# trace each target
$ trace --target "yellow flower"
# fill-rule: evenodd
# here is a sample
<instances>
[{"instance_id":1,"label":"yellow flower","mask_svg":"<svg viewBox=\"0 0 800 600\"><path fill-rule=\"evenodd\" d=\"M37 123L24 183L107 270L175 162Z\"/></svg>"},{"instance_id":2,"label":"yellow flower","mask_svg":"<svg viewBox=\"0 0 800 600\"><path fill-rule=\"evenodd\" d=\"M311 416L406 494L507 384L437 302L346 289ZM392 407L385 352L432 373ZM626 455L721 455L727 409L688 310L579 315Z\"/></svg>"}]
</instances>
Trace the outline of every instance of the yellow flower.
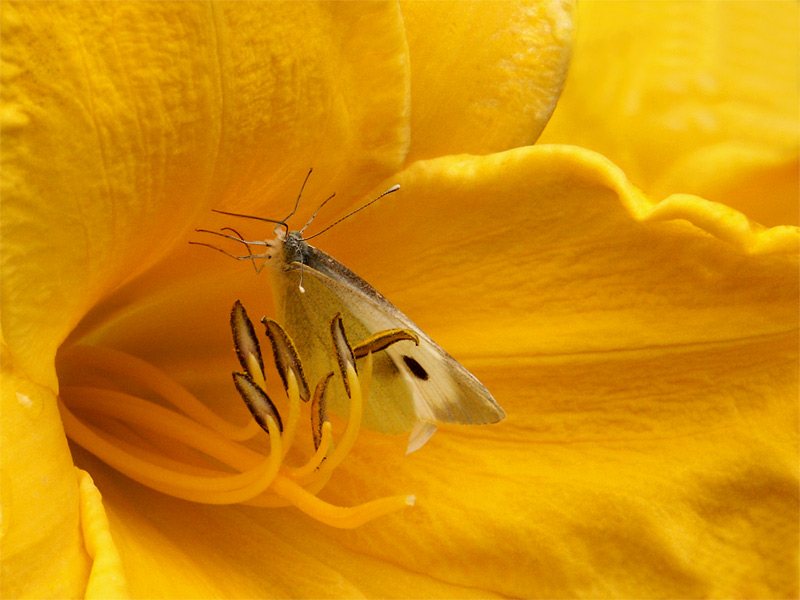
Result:
<instances>
[{"instance_id":1,"label":"yellow flower","mask_svg":"<svg viewBox=\"0 0 800 600\"><path fill-rule=\"evenodd\" d=\"M3 5L2 208L2 596L179 597L793 596L798 593L797 227L764 228L726 205L725 190L757 195L777 219L793 203L785 165L797 160L796 68L773 70L796 57L780 40L797 38L797 5L776 3L762 10L776 21L746 62L753 85L733 86L744 65L676 55L675 74L689 68L727 82L722 101L666 84L664 88L716 118L703 137L671 114L631 110L630 94L602 105L601 118L628 125L629 136L610 127L582 139L585 119L610 73L632 77L628 88L658 95L659 77L645 80L647 52L619 56L615 45L583 46L609 26L590 13L579 36L572 81L545 139L605 150L653 197L648 199L608 159L576 145L529 146L542 129L560 86L572 37L569 7L543 2L535 4L381 4L7 3ZM196 226L230 225L208 209L283 216L309 166L315 167L298 223L334 190L343 201L321 217L331 222L378 189L400 182L403 190L327 232L317 244L376 286L489 386L509 416L494 427L444 427L422 450L405 457L405 438L364 431L321 497L342 506L413 491L418 505L349 530L333 529L289 508L207 505L176 499L131 481L74 444L68 448L56 402L59 384L82 373L55 367L56 352L80 342L124 351L157 366L234 424L246 414L230 384L233 356L226 316L234 299L260 314L273 310L266 281L247 266L186 244ZM634 7L613 16L631 41L669 45L669 20L700 38L737 39L736 7L708 15L653 15ZM653 115L644 135L629 115ZM706 191L717 203L675 192ZM264 231L246 223L251 238Z\"/></svg>"},{"instance_id":2,"label":"yellow flower","mask_svg":"<svg viewBox=\"0 0 800 600\"><path fill-rule=\"evenodd\" d=\"M797 128L800 82L797 57L800 52L800 37L796 28L797 4L788 2L668 2L639 0L631 3L583 2L579 20L581 30L565 91L554 117L539 143L571 143L600 152L620 166L628 178L657 201L673 193L690 193L728 205L765 225L799 225L797 195Z\"/></svg>"}]
</instances>

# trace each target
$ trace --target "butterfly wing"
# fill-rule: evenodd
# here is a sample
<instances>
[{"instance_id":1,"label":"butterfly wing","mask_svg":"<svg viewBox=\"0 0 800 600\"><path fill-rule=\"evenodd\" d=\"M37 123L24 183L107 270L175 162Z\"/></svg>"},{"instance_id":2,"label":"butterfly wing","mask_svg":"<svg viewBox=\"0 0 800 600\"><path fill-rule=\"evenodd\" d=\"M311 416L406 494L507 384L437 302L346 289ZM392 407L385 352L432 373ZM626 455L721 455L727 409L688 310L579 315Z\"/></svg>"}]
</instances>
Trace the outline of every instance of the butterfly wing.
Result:
<instances>
[{"instance_id":1,"label":"butterfly wing","mask_svg":"<svg viewBox=\"0 0 800 600\"><path fill-rule=\"evenodd\" d=\"M357 344L376 332L387 329L404 328L414 331L419 338L419 345L406 341L396 343L374 357L373 376L368 404L364 416L364 426L392 433L409 431L419 420L429 423L486 424L500 421L506 415L486 388L470 373L370 285L332 257L310 245L303 250L303 283L306 293L300 293L300 264L296 262L286 263L280 281L276 281L276 302L283 313L284 324L295 339L302 359L313 364L315 380L334 368L328 324L335 313L341 312L351 344ZM346 414L347 399L341 394L329 400L332 410ZM431 430L418 434L424 437L431 434Z\"/></svg>"}]
</instances>

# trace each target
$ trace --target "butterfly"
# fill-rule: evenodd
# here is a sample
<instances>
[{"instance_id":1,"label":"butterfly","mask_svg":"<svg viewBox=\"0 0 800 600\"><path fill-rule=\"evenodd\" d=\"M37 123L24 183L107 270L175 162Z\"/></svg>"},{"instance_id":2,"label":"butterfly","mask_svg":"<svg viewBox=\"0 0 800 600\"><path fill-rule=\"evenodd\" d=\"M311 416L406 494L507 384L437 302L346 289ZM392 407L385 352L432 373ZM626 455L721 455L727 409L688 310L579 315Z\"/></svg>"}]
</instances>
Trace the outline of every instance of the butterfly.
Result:
<instances>
[{"instance_id":1,"label":"butterfly","mask_svg":"<svg viewBox=\"0 0 800 600\"><path fill-rule=\"evenodd\" d=\"M236 240L248 246L264 247L264 252L237 256L208 244L204 244L240 260L265 260L257 270L267 268L279 321L293 339L303 363L309 381L316 381L338 368L331 350L330 323L333 316L340 312L349 339L357 344L384 330L406 330L413 333L409 338L391 345L373 355L373 373L368 402L364 410L363 425L368 428L394 434L409 432L408 453L417 450L432 436L439 424L490 424L502 420L506 414L485 386L378 291L335 258L308 243L309 239L318 235L385 196L398 190L396 186L314 235L304 238L303 233L319 211L333 196L324 201L301 230L290 230L286 222L295 214L305 182L292 213L280 221L220 211L215 212L275 223L273 240L248 241L238 237L208 230L197 230ZM350 403L343 389L337 389L328 399L328 408L345 416Z\"/></svg>"}]
</instances>

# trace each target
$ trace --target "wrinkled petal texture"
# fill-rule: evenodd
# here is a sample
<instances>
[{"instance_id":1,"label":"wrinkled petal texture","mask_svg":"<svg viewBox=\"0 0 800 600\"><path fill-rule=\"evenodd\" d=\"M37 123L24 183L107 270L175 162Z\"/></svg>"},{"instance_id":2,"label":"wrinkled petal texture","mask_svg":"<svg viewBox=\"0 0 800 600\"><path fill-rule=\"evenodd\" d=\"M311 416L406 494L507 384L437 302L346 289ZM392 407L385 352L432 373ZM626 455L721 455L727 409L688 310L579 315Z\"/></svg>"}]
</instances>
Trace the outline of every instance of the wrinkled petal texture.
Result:
<instances>
[{"instance_id":1,"label":"wrinkled petal texture","mask_svg":"<svg viewBox=\"0 0 800 600\"><path fill-rule=\"evenodd\" d=\"M408 160L413 127L422 130L416 152L423 156L457 147L437 144L427 125L443 91L474 84L464 67L457 78L452 54L449 81L417 68L413 87L409 67L409 45L418 63L441 64L444 52L428 43L424 30L443 21L435 5L402 9L395 4L357 3L42 3L6 2L2 10L2 150L2 292L4 348L3 375L3 475L11 483L3 486L3 595L115 597L125 595L125 582L98 491L87 473L72 471L54 401L57 384L52 362L57 348L80 320L71 338L125 347L140 334L151 342L141 355L174 367L207 385L203 361L219 364L229 357L214 350L229 346L224 326L205 332L198 326L230 302L229 289L241 287L243 299L258 299L268 313L267 289L237 263L210 259L185 245L192 227L216 227L210 207L275 217L287 214L305 171L312 165L318 173L305 190L313 202L297 211L302 219L332 190L347 190L338 214ZM516 7L508 15L489 3L470 7L471 26L449 27L448 48L463 48L481 25L489 74L480 86L485 95L457 96L438 135L447 141L468 122L483 133L469 137L471 151L485 153L534 140L552 109L569 52L571 3L534 2ZM274 588L307 594L307 578L299 576L296 583ZM31 405L37 417L18 425L17 408ZM437 595L465 595L465 590L444 584ZM31 571L32 556L59 556L39 563ZM230 394L220 394L217 404L230 405ZM526 37L511 35L510 20ZM225 590L225 577L210 589ZM151 579L137 577L145 590ZM147 574L163 572L158 563Z\"/></svg>"},{"instance_id":2,"label":"wrinkled petal texture","mask_svg":"<svg viewBox=\"0 0 800 600\"><path fill-rule=\"evenodd\" d=\"M365 432L322 497L343 505L401 491L417 493L417 506L349 532L333 531L287 509L264 512L246 508L231 512L163 499L83 457L106 495L112 524L135 596L192 595L376 597L654 597L787 597L797 593L798 526L797 358L798 231L791 227L763 229L723 206L685 195L652 204L605 158L576 148L543 146L482 157L454 157L419 163L399 176L402 197L359 214L329 233L320 246L362 274L486 383L510 416L491 428L445 427L420 452L404 457L405 440ZM204 372L188 371L182 376L188 385L211 391L230 369L231 357ZM143 576L165 563L181 565L168 583Z\"/></svg>"},{"instance_id":3,"label":"wrinkled petal texture","mask_svg":"<svg viewBox=\"0 0 800 600\"><path fill-rule=\"evenodd\" d=\"M472 151L479 155L535 141L554 106L570 55L572 2L538 1L517 3L459 3L458 19L453 20L452 5L418 2L400 5L410 59L402 64L410 70L410 146L404 162L437 153ZM74 335L76 339L93 331L95 343L111 343L137 355L145 355L172 370L200 373L221 359L212 349L228 345L230 332L222 319L197 328L204 315L227 313L231 305L230 289L235 289L241 302L266 314L272 313L271 296L264 277L254 285L251 271L215 252L186 245L176 247L161 264L111 294L85 318ZM363 203L363 191L377 182L374 173L354 185L329 180L325 164L320 169L316 167L291 226L301 226L322 200L334 191L338 194L308 231L312 234ZM305 174L306 163L301 162L284 187L270 190L257 208L236 200L230 210L273 217L287 215ZM193 224L212 229L233 225L248 239L271 237L271 225L206 213ZM362 19L367 38L384 27L374 20ZM222 406L216 407L223 413L229 409L228 394L212 394ZM368 86L363 95L373 96L374 76L357 83ZM482 39L479 53L467 51L475 47L476 35ZM193 235L193 241L213 241L200 235ZM192 310L186 310L186 297L192 297ZM374 39L375 46L391 45ZM469 60L481 61L480 70ZM487 80L476 84L477 75ZM160 322L155 332L150 324Z\"/></svg>"},{"instance_id":4,"label":"wrinkled petal texture","mask_svg":"<svg viewBox=\"0 0 800 600\"><path fill-rule=\"evenodd\" d=\"M263 211L266 189L272 198L290 199L299 187L296 179L312 165L324 171L328 179L362 192L400 166L408 144L408 103L407 50L397 6L359 3L332 4L286 3L21 3L3 5L2 215L4 336L23 369L38 381L57 389L51 360L58 345L92 305L121 283L153 265L178 243L185 245L186 235L212 207L247 211L257 204Z\"/></svg>"},{"instance_id":5,"label":"wrinkled petal texture","mask_svg":"<svg viewBox=\"0 0 800 600\"><path fill-rule=\"evenodd\" d=\"M669 2L653 1L619 2L580 2L577 18L579 34L567 83L558 108L543 135L542 142L574 144L601 152L621 167L632 180L658 200L674 193L691 193L726 204L767 225L798 224L800 200L797 183L800 116L800 8L796 2Z\"/></svg>"},{"instance_id":6,"label":"wrinkled petal texture","mask_svg":"<svg viewBox=\"0 0 800 600\"><path fill-rule=\"evenodd\" d=\"M562 88L573 43L574 32L573 21L574 3L570 0L538 0L533 2L459 2L457 11L450 3L423 1L402 2L402 9L409 45L412 99L411 114L412 141L406 165L416 160L457 153L485 154L534 143L550 117Z\"/></svg>"},{"instance_id":7,"label":"wrinkled petal texture","mask_svg":"<svg viewBox=\"0 0 800 600\"><path fill-rule=\"evenodd\" d=\"M451 158L414 165L402 179L408 202L355 217L354 229L373 232L361 244L332 249L365 275L486 383L509 413L506 423L480 429L447 427L401 467L385 452L365 450L359 462L349 465L354 482L333 482L343 499L348 489L377 488L374 494L402 484L419 492L418 508L381 530L380 524L342 536L346 544L441 578L515 597L790 597L797 594L798 408L798 230L790 227L763 230L727 208L698 198L675 198L653 205L609 161L585 150L543 146L481 158Z\"/></svg>"},{"instance_id":8,"label":"wrinkled petal texture","mask_svg":"<svg viewBox=\"0 0 800 600\"><path fill-rule=\"evenodd\" d=\"M453 19L437 3L4 3L2 11L2 329L12 351L3 351L3 595L111 597L125 594L124 572L134 597L797 597L798 562L798 229L765 229L726 205L672 192L708 191L708 197L730 204L758 192L782 198L796 178L796 87L775 55L788 56L780 7L773 23L739 15L739 70L712 77L712 103L705 72L717 73L715 59L652 69L578 62L590 91L577 89L561 107L598 106L608 125L573 117L588 147L607 151L655 201L649 200L606 158L577 148L546 146L475 157L428 159L450 153L486 154L532 141L540 131L561 80L571 32L569 3L468 4L470 19ZM74 472L54 402L54 351L81 318L73 338L125 349L166 369L221 412L241 417L243 408L228 387L233 367L226 313L237 296L258 315L271 312L266 280L246 265L186 244L195 226L214 228L231 221L209 215L210 208L281 217L288 213L307 169L316 168L300 208L299 222L334 190L348 196L326 215L327 223L371 193L401 182L402 190L318 238L317 244L371 282L487 384L510 415L503 424L484 428L445 427L418 453L404 457L405 440L366 433L322 497L343 505L408 491L419 496L417 506L347 533L320 526L292 509L205 506L174 500L141 487L76 449L76 462L93 475ZM671 50L643 52L632 40L628 58L682 56L658 33L660 23L682 23L677 33L736 49L719 7L729 3L703 3L672 19L648 16L639 30ZM598 86L592 75L637 73L651 87ZM686 34L692 24L708 22L715 36ZM636 109L617 117L615 90ZM265 237L264 227L246 230L249 238Z\"/></svg>"},{"instance_id":9,"label":"wrinkled petal texture","mask_svg":"<svg viewBox=\"0 0 800 600\"><path fill-rule=\"evenodd\" d=\"M124 595L125 585L100 498L89 478L76 476L55 403L56 383L54 365L56 348L86 312L109 292L157 263L177 246L186 247L187 234L211 208L269 207L265 189L283 202L295 195L304 172L313 164L332 181L359 194L400 166L409 142L407 50L398 6L389 4L201 3L6 3L2 6L2 191L2 252L3 362L2 457L3 597L111 597ZM155 286L130 286L124 306L142 303Z\"/></svg>"}]
</instances>

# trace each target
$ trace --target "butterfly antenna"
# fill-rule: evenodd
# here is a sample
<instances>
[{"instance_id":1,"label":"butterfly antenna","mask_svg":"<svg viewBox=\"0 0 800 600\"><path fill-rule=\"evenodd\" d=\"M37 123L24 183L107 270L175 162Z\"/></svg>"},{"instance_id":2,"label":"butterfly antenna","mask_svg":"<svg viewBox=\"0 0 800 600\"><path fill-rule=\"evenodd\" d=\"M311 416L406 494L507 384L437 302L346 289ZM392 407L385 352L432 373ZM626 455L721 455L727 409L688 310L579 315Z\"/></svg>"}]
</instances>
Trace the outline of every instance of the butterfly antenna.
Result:
<instances>
[{"instance_id":1,"label":"butterfly antenna","mask_svg":"<svg viewBox=\"0 0 800 600\"><path fill-rule=\"evenodd\" d=\"M240 237L234 236L211 230L204 229L200 228L196 228L195 232L206 233L233 240L242 243L246 245L254 245L267 246L270 244L268 242L259 240L245 240Z\"/></svg>"},{"instance_id":2,"label":"butterfly antenna","mask_svg":"<svg viewBox=\"0 0 800 600\"><path fill-rule=\"evenodd\" d=\"M309 169L309 170L302 185L299 193L294 207L290 214L281 221L281 224L284 224L294 215L298 208L300 200L307 182L308 181L313 170L313 167Z\"/></svg>"},{"instance_id":3,"label":"butterfly antenna","mask_svg":"<svg viewBox=\"0 0 800 600\"><path fill-rule=\"evenodd\" d=\"M376 202L383 197L400 189L400 184L393 186L372 200L355 210L342 217L319 232L307 238L303 238L305 242L318 236L327 231L339 223Z\"/></svg>"},{"instance_id":4,"label":"butterfly antenna","mask_svg":"<svg viewBox=\"0 0 800 600\"><path fill-rule=\"evenodd\" d=\"M303 233L315 218L319 212L322 207L329 201L335 197L335 193L328 198L323 202L322 202L311 217L303 227L303 228L299 230L301 237Z\"/></svg>"},{"instance_id":5,"label":"butterfly antenna","mask_svg":"<svg viewBox=\"0 0 800 600\"><path fill-rule=\"evenodd\" d=\"M287 224L283 221L275 220L267 218L257 216L223 211L215 209L211 209L213 212L224 215L252 219L267 222L274 223L283 226L288 233L288 228Z\"/></svg>"},{"instance_id":6,"label":"butterfly antenna","mask_svg":"<svg viewBox=\"0 0 800 600\"><path fill-rule=\"evenodd\" d=\"M281 225L288 234L289 228L287 224L288 219L294 215L299 205L300 199L306 184L314 168L310 168L302 185L294 207L292 211L288 216L281 220L276 220L259 216L236 213L212 209L212 212L229 216L247 218ZM318 208L321 208L324 203Z\"/></svg>"}]
</instances>

